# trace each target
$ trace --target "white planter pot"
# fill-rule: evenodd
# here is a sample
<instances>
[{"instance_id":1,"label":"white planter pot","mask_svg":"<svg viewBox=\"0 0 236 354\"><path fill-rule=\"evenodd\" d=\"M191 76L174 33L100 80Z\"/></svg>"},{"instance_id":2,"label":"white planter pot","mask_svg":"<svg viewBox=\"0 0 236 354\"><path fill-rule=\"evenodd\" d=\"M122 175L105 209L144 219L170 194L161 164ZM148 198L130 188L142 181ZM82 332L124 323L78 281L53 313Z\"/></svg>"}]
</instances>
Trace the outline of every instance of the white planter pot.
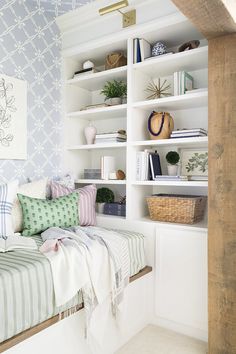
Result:
<instances>
[{"instance_id":1,"label":"white planter pot","mask_svg":"<svg viewBox=\"0 0 236 354\"><path fill-rule=\"evenodd\" d=\"M114 105L118 105L122 103L122 98L120 97L116 97L114 98L110 98L108 101L109 104L113 106Z\"/></svg>"},{"instance_id":2,"label":"white planter pot","mask_svg":"<svg viewBox=\"0 0 236 354\"><path fill-rule=\"evenodd\" d=\"M171 176L177 176L178 174L178 165L172 165L168 164L167 167L168 171L168 175Z\"/></svg>"},{"instance_id":3,"label":"white planter pot","mask_svg":"<svg viewBox=\"0 0 236 354\"><path fill-rule=\"evenodd\" d=\"M97 211L97 213L102 214L103 214L104 210L104 207L105 203L96 203Z\"/></svg>"}]
</instances>

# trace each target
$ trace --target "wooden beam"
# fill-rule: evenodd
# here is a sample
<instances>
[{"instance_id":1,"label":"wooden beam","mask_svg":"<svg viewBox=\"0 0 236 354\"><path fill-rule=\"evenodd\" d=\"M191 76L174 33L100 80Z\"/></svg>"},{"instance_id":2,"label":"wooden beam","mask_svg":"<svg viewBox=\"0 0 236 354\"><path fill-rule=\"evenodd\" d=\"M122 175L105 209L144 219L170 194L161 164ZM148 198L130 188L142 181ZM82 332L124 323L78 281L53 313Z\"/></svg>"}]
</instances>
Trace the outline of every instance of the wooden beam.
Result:
<instances>
[{"instance_id":1,"label":"wooden beam","mask_svg":"<svg viewBox=\"0 0 236 354\"><path fill-rule=\"evenodd\" d=\"M222 0L171 0L178 8L196 27L207 39L213 38L225 35L236 32L236 24L230 14L228 10L225 6Z\"/></svg>"},{"instance_id":2,"label":"wooden beam","mask_svg":"<svg viewBox=\"0 0 236 354\"><path fill-rule=\"evenodd\" d=\"M230 354L236 353L236 34L234 34L209 40L209 354Z\"/></svg>"},{"instance_id":3,"label":"wooden beam","mask_svg":"<svg viewBox=\"0 0 236 354\"><path fill-rule=\"evenodd\" d=\"M57 315L29 329L24 331L5 341L1 343L0 344L0 353L2 353L14 346L27 339L34 335L51 326L58 322L58 321L68 317L68 311L66 311L61 314L61 316ZM146 266L138 273L130 278L130 283L131 283L144 276L151 272L152 272L152 267L148 266ZM83 309L84 307L82 303L81 305L77 305L74 313L79 311Z\"/></svg>"}]
</instances>

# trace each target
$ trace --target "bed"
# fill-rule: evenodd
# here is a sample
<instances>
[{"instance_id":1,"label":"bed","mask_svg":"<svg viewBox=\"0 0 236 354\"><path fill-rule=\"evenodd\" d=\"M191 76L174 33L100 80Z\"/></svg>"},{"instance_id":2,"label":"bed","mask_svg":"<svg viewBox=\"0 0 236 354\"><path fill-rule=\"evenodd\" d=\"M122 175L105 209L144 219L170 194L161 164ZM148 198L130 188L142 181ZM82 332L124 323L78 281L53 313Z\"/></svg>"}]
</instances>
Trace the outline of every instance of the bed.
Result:
<instances>
[{"instance_id":1,"label":"bed","mask_svg":"<svg viewBox=\"0 0 236 354\"><path fill-rule=\"evenodd\" d=\"M70 314L70 309L82 304L82 297L80 292L68 303L60 309L55 306L53 284L50 264L47 258L38 251L33 251L20 250L1 254L0 261L0 342L1 343L24 331L40 324L62 312L68 311ZM127 239L130 257L130 277L134 277L146 266L144 246L144 237L142 234L128 231L117 231L119 235ZM40 235L33 236L38 246L41 246L43 242Z\"/></svg>"}]
</instances>

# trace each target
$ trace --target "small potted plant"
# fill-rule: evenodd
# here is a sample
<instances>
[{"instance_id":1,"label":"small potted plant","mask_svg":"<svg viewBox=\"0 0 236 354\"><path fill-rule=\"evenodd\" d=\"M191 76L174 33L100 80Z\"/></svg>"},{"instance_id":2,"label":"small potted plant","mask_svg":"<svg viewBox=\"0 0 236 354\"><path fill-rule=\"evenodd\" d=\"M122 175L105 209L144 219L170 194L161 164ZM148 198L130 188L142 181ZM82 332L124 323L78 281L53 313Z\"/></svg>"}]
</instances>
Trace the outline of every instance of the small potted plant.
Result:
<instances>
[{"instance_id":1,"label":"small potted plant","mask_svg":"<svg viewBox=\"0 0 236 354\"><path fill-rule=\"evenodd\" d=\"M101 93L102 94L105 96L105 100L108 101L109 104L113 105L117 105L122 103L122 99L126 97L127 93L127 86L125 82L121 81L113 80L114 81L109 81L105 84Z\"/></svg>"},{"instance_id":2,"label":"small potted plant","mask_svg":"<svg viewBox=\"0 0 236 354\"><path fill-rule=\"evenodd\" d=\"M115 198L114 199L114 195L113 191L108 188L104 187L97 189L97 195L96 199L97 207L97 212L101 214L103 214L104 206L105 203L113 203Z\"/></svg>"},{"instance_id":3,"label":"small potted plant","mask_svg":"<svg viewBox=\"0 0 236 354\"><path fill-rule=\"evenodd\" d=\"M178 152L174 151L169 151L166 156L166 158L168 165L167 164L168 171L168 175L170 176L174 176L178 175L178 163L180 159Z\"/></svg>"}]
</instances>

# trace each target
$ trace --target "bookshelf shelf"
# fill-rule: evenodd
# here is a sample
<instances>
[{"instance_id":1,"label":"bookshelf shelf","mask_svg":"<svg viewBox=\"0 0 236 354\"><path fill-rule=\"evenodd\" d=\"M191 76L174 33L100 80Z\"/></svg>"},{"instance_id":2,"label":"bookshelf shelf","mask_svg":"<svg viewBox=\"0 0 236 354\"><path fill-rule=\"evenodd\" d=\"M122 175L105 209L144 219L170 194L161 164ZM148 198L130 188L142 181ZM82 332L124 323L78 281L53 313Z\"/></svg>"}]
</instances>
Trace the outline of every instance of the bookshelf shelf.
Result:
<instances>
[{"instance_id":1,"label":"bookshelf shelf","mask_svg":"<svg viewBox=\"0 0 236 354\"><path fill-rule=\"evenodd\" d=\"M127 104L123 104L121 105L111 106L107 107L97 108L86 110L78 111L67 113L67 117L70 118L80 118L90 120L110 119L122 117L126 117Z\"/></svg>"},{"instance_id":2,"label":"bookshelf shelf","mask_svg":"<svg viewBox=\"0 0 236 354\"><path fill-rule=\"evenodd\" d=\"M183 71L181 70L189 71L198 70L202 69L207 68L208 62L208 45L203 47L197 48L193 50L178 53L174 54L170 54L146 60L143 62L134 64L133 67L135 70L139 70L148 75L152 76L154 72L156 77L163 76L172 75L176 71Z\"/></svg>"},{"instance_id":3,"label":"bookshelf shelf","mask_svg":"<svg viewBox=\"0 0 236 354\"><path fill-rule=\"evenodd\" d=\"M207 222L206 220L193 224L184 224L165 222L155 221L151 220L149 216L148 215L146 216L136 220L137 221L138 221L155 224L155 225L160 226L167 226L170 228L176 229L180 228L182 231L183 229L189 231L193 230L194 231L198 231L202 232L207 233L207 226L208 228Z\"/></svg>"},{"instance_id":4,"label":"bookshelf shelf","mask_svg":"<svg viewBox=\"0 0 236 354\"><path fill-rule=\"evenodd\" d=\"M104 180L88 179L78 179L74 182L77 184L96 184L113 185L124 185L126 184L126 180Z\"/></svg>"},{"instance_id":5,"label":"bookshelf shelf","mask_svg":"<svg viewBox=\"0 0 236 354\"><path fill-rule=\"evenodd\" d=\"M162 109L165 110L170 109L179 110L196 108L202 106L207 106L208 100L208 92L209 91L205 90L204 91L196 93L192 93L181 95L162 98L158 99L141 101L142 102L137 102L133 104L133 108L140 108L146 110Z\"/></svg>"},{"instance_id":6,"label":"bookshelf shelf","mask_svg":"<svg viewBox=\"0 0 236 354\"><path fill-rule=\"evenodd\" d=\"M208 186L208 181L136 181L132 183L132 185L141 186L165 186L184 187L202 187L207 188Z\"/></svg>"},{"instance_id":7,"label":"bookshelf shelf","mask_svg":"<svg viewBox=\"0 0 236 354\"><path fill-rule=\"evenodd\" d=\"M132 146L136 146L149 147L155 146L159 147L163 146L167 146L188 147L207 147L208 145L208 137L194 137L190 138L178 138L168 139L158 140L154 140L136 141L131 143Z\"/></svg>"},{"instance_id":8,"label":"bookshelf shelf","mask_svg":"<svg viewBox=\"0 0 236 354\"><path fill-rule=\"evenodd\" d=\"M126 148L127 143L122 143L116 142L118 143L106 144L99 144L85 145L81 145L69 146L68 145L67 150L91 150L108 149L113 149L122 148Z\"/></svg>"},{"instance_id":9,"label":"bookshelf shelf","mask_svg":"<svg viewBox=\"0 0 236 354\"><path fill-rule=\"evenodd\" d=\"M75 85L81 88L85 89L89 91L93 91L101 89L108 80L126 80L127 76L127 66L124 66L109 70L105 70L100 72L89 74L84 74L75 78L67 80L65 84L71 85Z\"/></svg>"}]
</instances>

